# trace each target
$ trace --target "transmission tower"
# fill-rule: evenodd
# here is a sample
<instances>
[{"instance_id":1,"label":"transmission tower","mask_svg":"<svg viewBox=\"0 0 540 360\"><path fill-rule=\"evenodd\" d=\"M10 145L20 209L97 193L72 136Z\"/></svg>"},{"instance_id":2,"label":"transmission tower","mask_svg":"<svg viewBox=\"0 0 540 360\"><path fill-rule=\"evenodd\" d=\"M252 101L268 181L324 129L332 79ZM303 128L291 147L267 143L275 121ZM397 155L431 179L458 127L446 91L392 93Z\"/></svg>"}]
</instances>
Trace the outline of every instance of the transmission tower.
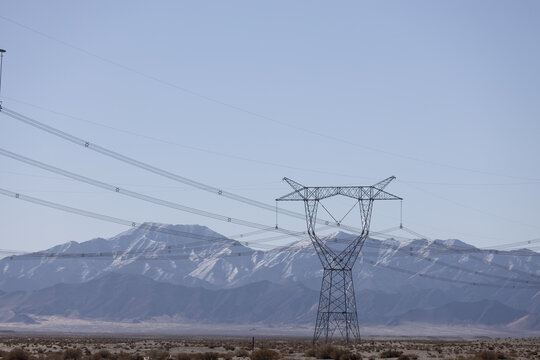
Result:
<instances>
[{"instance_id":1,"label":"transmission tower","mask_svg":"<svg viewBox=\"0 0 540 360\"><path fill-rule=\"evenodd\" d=\"M392 176L371 186L315 187L306 187L288 178L284 178L294 191L275 200L278 201L304 201L308 234L324 269L313 341L314 343L323 338L326 343L335 336L344 338L347 343L351 341L359 341L360 337L352 273L353 266L368 235L372 208L374 200L403 200L400 198L383 190L396 177ZM340 252L333 251L323 240L317 236L315 228L319 203L339 225L355 206L356 202L349 212L339 221L331 214L321 201L338 195L342 195L356 200L360 210L361 226L361 233Z\"/></svg>"}]
</instances>

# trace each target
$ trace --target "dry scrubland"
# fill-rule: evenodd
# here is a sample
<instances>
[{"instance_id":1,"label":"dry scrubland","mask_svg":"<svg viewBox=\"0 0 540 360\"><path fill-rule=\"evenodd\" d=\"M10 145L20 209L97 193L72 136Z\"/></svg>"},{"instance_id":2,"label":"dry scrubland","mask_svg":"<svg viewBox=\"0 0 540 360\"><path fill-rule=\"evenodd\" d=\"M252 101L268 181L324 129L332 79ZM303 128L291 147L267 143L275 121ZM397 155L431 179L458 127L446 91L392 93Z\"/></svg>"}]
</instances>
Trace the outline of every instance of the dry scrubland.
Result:
<instances>
[{"instance_id":1,"label":"dry scrubland","mask_svg":"<svg viewBox=\"0 0 540 360\"><path fill-rule=\"evenodd\" d=\"M460 359L467 360L486 359L540 359L540 338L522 339L487 339L464 341L408 340L365 340L355 345L339 344L312 346L311 341L306 339L256 339L253 351L251 339L205 338L107 338L79 337L16 337L2 336L0 340L0 360L168 360L249 360L304 360L327 359L339 360L378 359Z\"/></svg>"}]
</instances>

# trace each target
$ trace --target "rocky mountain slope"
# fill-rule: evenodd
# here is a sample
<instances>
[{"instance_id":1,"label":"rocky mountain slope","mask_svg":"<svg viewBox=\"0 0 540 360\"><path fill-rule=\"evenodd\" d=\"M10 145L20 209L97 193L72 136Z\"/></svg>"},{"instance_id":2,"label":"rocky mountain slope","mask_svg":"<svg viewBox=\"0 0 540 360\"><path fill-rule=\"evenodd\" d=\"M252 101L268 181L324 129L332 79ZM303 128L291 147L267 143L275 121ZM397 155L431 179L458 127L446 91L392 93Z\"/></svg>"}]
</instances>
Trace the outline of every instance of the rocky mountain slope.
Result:
<instances>
[{"instance_id":1,"label":"rocky mountain slope","mask_svg":"<svg viewBox=\"0 0 540 360\"><path fill-rule=\"evenodd\" d=\"M298 284L277 284L266 281L258 282L234 289L210 290L200 287L188 287L155 281L140 275L130 275L110 273L102 277L81 284L59 284L43 289L26 292L14 292L0 295L0 313L17 316L21 319L9 317L3 321L27 321L26 314L41 316L55 315L87 319L106 319L110 321L138 321L167 316L188 321L197 321L238 324L247 322L252 323L262 322L266 324L294 323L298 324L311 322L318 293Z\"/></svg>"},{"instance_id":2,"label":"rocky mountain slope","mask_svg":"<svg viewBox=\"0 0 540 360\"><path fill-rule=\"evenodd\" d=\"M318 293L297 283L278 284L262 281L230 289L211 290L200 287L188 287L155 281L143 276L110 273L102 277L81 284L59 284L43 289L25 292L13 292L0 295L0 321L7 323L39 324L42 318L59 316L64 318L116 322L172 321L176 323L193 324L227 324L231 326L243 324L262 324L266 326L308 326L313 323L317 309ZM362 291L363 298L359 301L359 320L364 325L384 325L391 326L409 323L422 323L509 328L513 331L530 331L540 330L539 315L511 308L493 300L485 300L477 302L451 302L436 308L416 308L394 316L379 305L381 299L395 308L400 297L382 293L373 295L373 291Z\"/></svg>"},{"instance_id":3,"label":"rocky mountain slope","mask_svg":"<svg viewBox=\"0 0 540 360\"><path fill-rule=\"evenodd\" d=\"M0 308L5 309L3 322L11 318L29 321L25 314L60 313L64 316L102 316L97 311L107 307L102 303L91 304L92 294L99 294L109 286L110 303L123 304L116 315L120 319L136 319L133 314L125 313L132 303L144 317L158 316L154 308L170 309L166 316L195 316L196 312L185 312L179 304L176 308L158 302L176 298L184 307L200 298L217 297L220 301L200 310L213 315L215 321L220 320L219 313L235 314L234 306L221 308L229 303L247 309L241 297L256 297L260 293L279 300L286 308L278 308L263 296L259 299L265 313L245 321L270 321L269 311L281 314L292 322L301 322L313 315L322 276L322 268L309 240L302 240L280 249L269 251L256 251L200 225L168 225L147 223L108 239L94 239L82 243L70 242L37 253L0 259L0 296ZM508 319L534 327L536 315L540 314L540 254L528 250L497 252L477 249L458 240L430 241L420 239L403 242L390 239L383 241L367 239L354 270L354 278L360 321L367 322L409 321L410 311L421 311L414 316L436 321L428 315L430 310L446 306L454 302L490 304L496 303L514 310L523 315L520 319ZM324 239L332 246L339 247L351 240L352 235L339 232ZM29 300L37 293L41 299L50 299L50 311ZM67 300L75 301L75 307L51 296L67 289L72 292L65 294ZM120 274L129 285L109 285ZM286 301L285 294L300 293L298 301ZM79 301L79 294L88 294ZM133 292L143 289L145 294Z\"/></svg>"}]
</instances>

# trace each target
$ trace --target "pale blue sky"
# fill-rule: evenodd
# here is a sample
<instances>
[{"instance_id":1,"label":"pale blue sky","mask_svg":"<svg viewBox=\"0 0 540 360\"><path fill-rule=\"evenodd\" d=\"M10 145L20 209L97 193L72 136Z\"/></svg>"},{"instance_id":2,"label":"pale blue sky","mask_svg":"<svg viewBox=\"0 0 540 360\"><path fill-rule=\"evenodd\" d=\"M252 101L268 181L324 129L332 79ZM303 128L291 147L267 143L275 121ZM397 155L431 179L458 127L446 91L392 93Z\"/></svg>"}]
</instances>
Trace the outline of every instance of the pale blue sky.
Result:
<instances>
[{"instance_id":1,"label":"pale blue sky","mask_svg":"<svg viewBox=\"0 0 540 360\"><path fill-rule=\"evenodd\" d=\"M432 238L458 238L480 247L540 238L540 142L540 3L536 1L267 1L5 1L0 2L0 47L5 49L2 93L4 106L100 145L195 180L268 203L290 190L280 179L286 176L306 185L367 185L394 174L398 178L387 190L404 198L404 225ZM33 129L1 115L0 147L40 161L140 192L217 213L272 225L275 214L213 196L132 168ZM128 220L204 224L228 236L252 230L152 205L62 178L0 156L0 188ZM2 197L0 204L1 249L37 250L70 240L83 241L93 237L113 235L127 228ZM399 225L399 203L375 203L372 231ZM280 218L280 225L304 231L305 222ZM298 204L281 204L288 209L302 211ZM118 129L159 139L144 138Z\"/></svg>"}]
</instances>

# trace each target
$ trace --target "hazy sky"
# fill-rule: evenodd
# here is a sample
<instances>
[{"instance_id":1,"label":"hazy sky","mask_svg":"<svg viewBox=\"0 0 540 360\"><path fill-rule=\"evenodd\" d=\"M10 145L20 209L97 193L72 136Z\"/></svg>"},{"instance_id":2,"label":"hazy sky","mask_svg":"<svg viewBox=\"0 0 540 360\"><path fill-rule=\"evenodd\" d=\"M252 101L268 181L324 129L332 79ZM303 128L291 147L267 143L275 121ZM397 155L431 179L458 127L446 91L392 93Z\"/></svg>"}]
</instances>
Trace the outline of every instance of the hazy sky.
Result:
<instances>
[{"instance_id":1,"label":"hazy sky","mask_svg":"<svg viewBox=\"0 0 540 360\"><path fill-rule=\"evenodd\" d=\"M307 185L369 185L393 174L398 178L386 190L403 197L403 225L431 238L457 238L482 247L540 238L540 2L536 1L145 1L40 1L4 0L0 2L0 47L5 50L1 99L5 107L115 151L203 183L271 204L291 189L280 180L285 176ZM276 214L225 199L145 172L54 137L0 114L0 147L73 172L156 197L224 215L272 225ZM64 178L0 155L0 188L127 220L206 225L227 236L253 230L135 200ZM38 250L63 242L111 236L128 228L0 196L1 249ZM375 203L372 231L399 226L400 202ZM280 226L303 231L306 222L279 217ZM288 203L279 206L303 212L301 204ZM350 216L345 223L359 227L358 218Z\"/></svg>"}]
</instances>

